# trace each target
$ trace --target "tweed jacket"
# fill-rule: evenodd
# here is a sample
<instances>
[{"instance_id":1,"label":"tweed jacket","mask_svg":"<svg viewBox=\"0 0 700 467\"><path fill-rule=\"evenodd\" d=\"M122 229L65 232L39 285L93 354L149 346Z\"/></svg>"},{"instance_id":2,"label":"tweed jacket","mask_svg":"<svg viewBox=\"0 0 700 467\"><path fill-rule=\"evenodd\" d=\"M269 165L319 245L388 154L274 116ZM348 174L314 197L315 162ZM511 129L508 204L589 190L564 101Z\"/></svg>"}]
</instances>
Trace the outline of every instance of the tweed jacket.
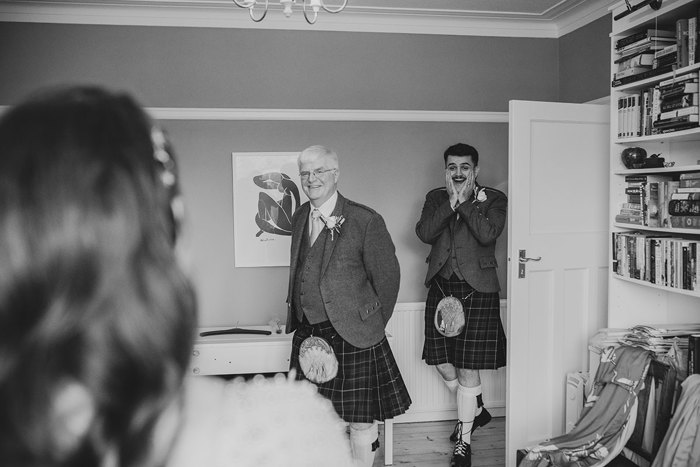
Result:
<instances>
[{"instance_id":1,"label":"tweed jacket","mask_svg":"<svg viewBox=\"0 0 700 467\"><path fill-rule=\"evenodd\" d=\"M500 288L496 271L497 263L495 256L495 248L496 240L504 229L507 215L507 198L505 194L495 189L487 187L478 187L485 189L486 199L480 202L471 200L461 204L454 212L450 206L449 197L446 188L438 188L428 192L416 230L417 235L421 241L431 245L430 253L426 260L429 266L424 285L429 287L431 280L450 259L452 252L452 240L453 236L459 270L470 285L480 292L499 292Z\"/></svg>"},{"instance_id":2,"label":"tweed jacket","mask_svg":"<svg viewBox=\"0 0 700 467\"><path fill-rule=\"evenodd\" d=\"M327 316L340 337L355 347L366 348L378 343L385 337L385 327L393 312L399 291L400 271L394 245L382 217L372 209L347 199L339 193L333 216L343 215L345 219L337 235L327 237L323 254L320 289ZM293 332L299 324L293 301L294 286L303 236L307 235L310 203L306 202L295 211L292 220L292 236L289 285L287 300L288 310L286 332ZM325 227L322 234L329 235Z\"/></svg>"}]
</instances>

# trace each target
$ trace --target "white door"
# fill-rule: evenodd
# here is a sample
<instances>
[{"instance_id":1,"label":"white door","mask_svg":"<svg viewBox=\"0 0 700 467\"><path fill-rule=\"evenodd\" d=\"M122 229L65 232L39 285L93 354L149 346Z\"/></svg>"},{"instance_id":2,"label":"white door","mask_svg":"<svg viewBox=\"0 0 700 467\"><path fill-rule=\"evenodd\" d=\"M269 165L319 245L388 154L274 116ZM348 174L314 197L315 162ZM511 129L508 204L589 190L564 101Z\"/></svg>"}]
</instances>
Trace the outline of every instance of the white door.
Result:
<instances>
[{"instance_id":1,"label":"white door","mask_svg":"<svg viewBox=\"0 0 700 467\"><path fill-rule=\"evenodd\" d=\"M506 466L516 466L516 450L564 432L566 373L588 369L588 339L598 329L605 326L607 313L609 144L609 107L604 105L567 104L540 102L511 101L509 112L509 160L508 317L507 322L508 344L506 423ZM524 262L524 277L519 277L519 257L521 249L528 258L542 259Z\"/></svg>"}]
</instances>

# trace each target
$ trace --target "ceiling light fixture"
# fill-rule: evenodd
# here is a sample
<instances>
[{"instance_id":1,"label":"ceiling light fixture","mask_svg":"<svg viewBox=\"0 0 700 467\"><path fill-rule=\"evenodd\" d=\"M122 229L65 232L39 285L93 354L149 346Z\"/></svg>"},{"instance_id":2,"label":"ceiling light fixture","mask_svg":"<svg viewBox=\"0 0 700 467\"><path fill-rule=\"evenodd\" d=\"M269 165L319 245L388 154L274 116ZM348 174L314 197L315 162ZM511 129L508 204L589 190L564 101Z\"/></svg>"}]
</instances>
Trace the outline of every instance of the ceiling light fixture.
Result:
<instances>
[{"instance_id":1,"label":"ceiling light fixture","mask_svg":"<svg viewBox=\"0 0 700 467\"><path fill-rule=\"evenodd\" d=\"M318 12L322 9L330 13L339 13L346 7L348 0L343 0L343 4L336 8L326 7L324 0L279 0L279 3L282 7L283 14L287 17L291 16L293 12L292 7L297 4L301 3L304 17L309 24L313 24L317 21ZM251 19L255 22L259 22L263 20L267 14L268 8L269 0L233 0L236 6L248 9ZM260 15L256 17L254 10L259 4L263 9Z\"/></svg>"}]
</instances>

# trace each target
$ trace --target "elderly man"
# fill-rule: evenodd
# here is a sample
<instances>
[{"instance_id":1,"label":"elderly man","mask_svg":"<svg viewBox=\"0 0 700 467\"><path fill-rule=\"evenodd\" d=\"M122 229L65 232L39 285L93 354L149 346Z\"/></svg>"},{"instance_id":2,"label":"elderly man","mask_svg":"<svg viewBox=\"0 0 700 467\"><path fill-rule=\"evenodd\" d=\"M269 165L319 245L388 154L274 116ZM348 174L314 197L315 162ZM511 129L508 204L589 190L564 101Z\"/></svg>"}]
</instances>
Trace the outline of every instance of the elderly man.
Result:
<instances>
[{"instance_id":1,"label":"elderly man","mask_svg":"<svg viewBox=\"0 0 700 467\"><path fill-rule=\"evenodd\" d=\"M290 367L297 370L299 378L306 377L317 384L319 392L331 400L337 412L350 426L350 440L353 456L362 465L371 466L378 443L378 422L405 412L412 403L385 335L385 327L392 314L398 295L400 273L393 243L381 216L370 208L344 198L337 190L339 175L338 155L333 151L321 146L313 146L301 151L298 161L302 188L309 199L293 215L288 305L287 332L295 331Z\"/></svg>"}]
</instances>

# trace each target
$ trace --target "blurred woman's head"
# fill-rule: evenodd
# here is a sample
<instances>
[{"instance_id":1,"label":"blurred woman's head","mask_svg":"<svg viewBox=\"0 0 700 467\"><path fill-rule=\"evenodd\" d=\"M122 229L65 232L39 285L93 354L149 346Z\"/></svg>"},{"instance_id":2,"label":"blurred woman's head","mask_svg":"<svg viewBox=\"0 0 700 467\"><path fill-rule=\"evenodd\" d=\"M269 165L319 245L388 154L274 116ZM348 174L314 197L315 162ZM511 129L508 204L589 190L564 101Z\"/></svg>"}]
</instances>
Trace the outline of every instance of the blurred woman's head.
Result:
<instances>
[{"instance_id":1,"label":"blurred woman's head","mask_svg":"<svg viewBox=\"0 0 700 467\"><path fill-rule=\"evenodd\" d=\"M154 465L151 446L161 414L175 403L188 364L196 318L195 296L173 253L181 217L176 168L165 139L132 97L92 87L73 87L40 94L6 112L0 119L0 455L3 465L98 465L109 459L117 465Z\"/></svg>"}]
</instances>

